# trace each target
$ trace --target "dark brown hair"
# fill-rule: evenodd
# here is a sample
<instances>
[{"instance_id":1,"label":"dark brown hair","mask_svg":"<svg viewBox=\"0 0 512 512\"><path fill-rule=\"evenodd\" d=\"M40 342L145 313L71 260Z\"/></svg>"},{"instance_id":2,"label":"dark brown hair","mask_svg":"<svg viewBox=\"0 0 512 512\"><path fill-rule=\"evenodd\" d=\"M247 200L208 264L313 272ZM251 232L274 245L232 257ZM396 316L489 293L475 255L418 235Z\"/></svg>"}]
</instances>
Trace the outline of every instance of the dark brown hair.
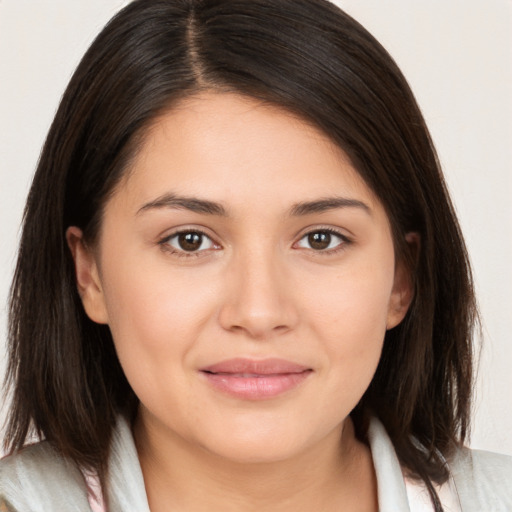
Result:
<instances>
[{"instance_id":1,"label":"dark brown hair","mask_svg":"<svg viewBox=\"0 0 512 512\"><path fill-rule=\"evenodd\" d=\"M119 365L108 326L97 325L87 318L77 293L72 259L64 238L67 226L80 226L88 241L94 241L101 222L102 208L122 176L149 123L178 100L202 90L234 91L278 105L317 125L343 149L384 206L391 221L397 256L408 262L414 275L415 296L404 321L386 334L382 358L370 386L352 414L359 437L364 437L368 415L375 414L384 423L401 461L413 475L427 482L437 509L441 509L430 481L444 482L448 475L443 461L467 436L472 378L472 335L476 311L466 250L425 123L407 83L391 57L367 31L341 10L324 0L136 0L115 16L96 39L79 65L65 93L45 143L26 206L22 238L10 301L8 382L13 390L6 445L12 452L23 445L32 427L61 453L83 466L105 471L112 431L118 413L133 414L137 401ZM417 231L421 239L418 255L411 255L404 234Z\"/></svg>"}]
</instances>

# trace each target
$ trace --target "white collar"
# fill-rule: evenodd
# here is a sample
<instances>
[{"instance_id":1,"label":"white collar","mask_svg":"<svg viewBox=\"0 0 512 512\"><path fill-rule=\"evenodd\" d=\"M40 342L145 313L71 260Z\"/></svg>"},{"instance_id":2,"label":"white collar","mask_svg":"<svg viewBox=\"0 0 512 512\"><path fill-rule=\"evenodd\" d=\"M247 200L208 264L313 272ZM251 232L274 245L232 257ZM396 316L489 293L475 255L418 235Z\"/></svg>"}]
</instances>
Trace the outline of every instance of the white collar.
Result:
<instances>
[{"instance_id":1,"label":"white collar","mask_svg":"<svg viewBox=\"0 0 512 512\"><path fill-rule=\"evenodd\" d=\"M411 482L406 486L400 464L391 441L382 423L377 418L372 418L368 430L368 437L377 479L379 512L411 512L419 509L417 497L420 491L425 491L423 486ZM110 512L122 512L128 510L135 512L150 512L145 491L144 481L130 427L124 419L120 419L114 434L109 466L109 494ZM450 483L438 489L446 496L445 500L452 496ZM410 509L410 500L412 505L414 501L414 507ZM456 512L457 508L447 508Z\"/></svg>"}]
</instances>

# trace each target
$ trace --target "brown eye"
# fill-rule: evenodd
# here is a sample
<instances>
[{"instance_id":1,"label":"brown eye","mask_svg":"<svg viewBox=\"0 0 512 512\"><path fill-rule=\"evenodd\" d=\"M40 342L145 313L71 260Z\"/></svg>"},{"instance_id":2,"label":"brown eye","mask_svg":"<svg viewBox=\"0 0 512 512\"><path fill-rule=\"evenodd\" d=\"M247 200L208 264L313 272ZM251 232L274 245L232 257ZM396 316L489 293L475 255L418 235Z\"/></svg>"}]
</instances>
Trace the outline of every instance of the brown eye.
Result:
<instances>
[{"instance_id":1,"label":"brown eye","mask_svg":"<svg viewBox=\"0 0 512 512\"><path fill-rule=\"evenodd\" d=\"M205 234L197 231L184 231L171 236L163 242L172 247L177 252L196 252L213 248L215 243Z\"/></svg>"},{"instance_id":2,"label":"brown eye","mask_svg":"<svg viewBox=\"0 0 512 512\"><path fill-rule=\"evenodd\" d=\"M190 233L182 233L178 235L178 243L181 249L188 251L196 251L201 247L202 243L202 235L199 233L192 232Z\"/></svg>"},{"instance_id":3,"label":"brown eye","mask_svg":"<svg viewBox=\"0 0 512 512\"><path fill-rule=\"evenodd\" d=\"M331 242L331 234L327 232L316 232L308 234L308 242L311 248L317 250L323 250L328 248Z\"/></svg>"},{"instance_id":4,"label":"brown eye","mask_svg":"<svg viewBox=\"0 0 512 512\"><path fill-rule=\"evenodd\" d=\"M327 230L320 230L316 231L313 231L303 236L296 245L301 248L317 251L323 251L335 249L349 242L343 235Z\"/></svg>"}]
</instances>

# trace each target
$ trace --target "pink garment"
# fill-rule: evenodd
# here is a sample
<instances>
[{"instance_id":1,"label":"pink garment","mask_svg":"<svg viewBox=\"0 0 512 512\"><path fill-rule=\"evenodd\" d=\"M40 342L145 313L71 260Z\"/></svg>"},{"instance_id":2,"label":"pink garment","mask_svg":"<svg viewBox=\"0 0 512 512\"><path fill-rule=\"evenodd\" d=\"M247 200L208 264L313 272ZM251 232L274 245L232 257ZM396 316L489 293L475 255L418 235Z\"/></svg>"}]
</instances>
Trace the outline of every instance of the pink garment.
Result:
<instances>
[{"instance_id":1,"label":"pink garment","mask_svg":"<svg viewBox=\"0 0 512 512\"><path fill-rule=\"evenodd\" d=\"M92 473L83 472L87 488L88 494L88 499L90 507L92 512L108 512L103 498L101 487L99 479L97 475Z\"/></svg>"}]
</instances>

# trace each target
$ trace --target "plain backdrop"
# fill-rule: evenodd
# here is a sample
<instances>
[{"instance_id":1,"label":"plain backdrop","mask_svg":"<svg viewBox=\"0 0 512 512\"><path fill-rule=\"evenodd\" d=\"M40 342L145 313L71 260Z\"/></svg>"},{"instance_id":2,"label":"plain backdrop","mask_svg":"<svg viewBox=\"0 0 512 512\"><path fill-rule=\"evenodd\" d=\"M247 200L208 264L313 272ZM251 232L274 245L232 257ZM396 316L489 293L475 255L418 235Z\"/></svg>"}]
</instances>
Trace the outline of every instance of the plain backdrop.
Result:
<instances>
[{"instance_id":1,"label":"plain backdrop","mask_svg":"<svg viewBox=\"0 0 512 512\"><path fill-rule=\"evenodd\" d=\"M461 222L472 260L484 326L484 336L476 396L472 446L512 454L512 211L512 0L338 0L338 4L373 33L394 57L412 86L432 133ZM6 301L14 263L24 202L41 147L62 93L77 63L94 37L113 14L128 2L119 0L0 0L0 376L5 373Z\"/></svg>"}]
</instances>

